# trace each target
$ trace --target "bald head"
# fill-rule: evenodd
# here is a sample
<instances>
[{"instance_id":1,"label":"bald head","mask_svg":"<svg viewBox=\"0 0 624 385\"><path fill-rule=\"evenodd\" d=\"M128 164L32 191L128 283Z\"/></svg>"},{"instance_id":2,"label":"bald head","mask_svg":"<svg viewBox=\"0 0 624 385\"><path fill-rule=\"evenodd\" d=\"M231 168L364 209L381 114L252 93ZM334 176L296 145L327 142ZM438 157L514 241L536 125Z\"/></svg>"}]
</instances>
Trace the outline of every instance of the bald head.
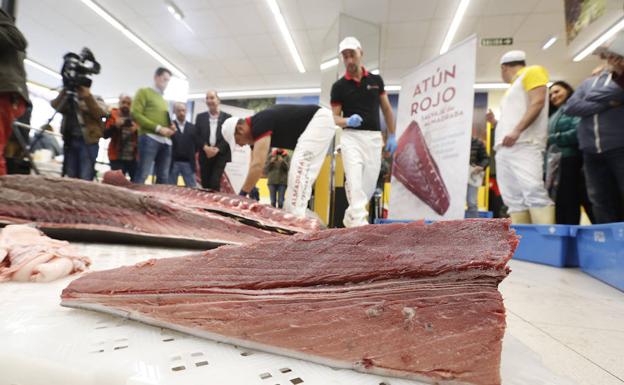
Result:
<instances>
[{"instance_id":1,"label":"bald head","mask_svg":"<svg viewBox=\"0 0 624 385\"><path fill-rule=\"evenodd\" d=\"M124 115L128 115L130 111L132 100L130 96L126 94L121 94L119 97L118 107L122 114Z\"/></svg>"},{"instance_id":2,"label":"bald head","mask_svg":"<svg viewBox=\"0 0 624 385\"><path fill-rule=\"evenodd\" d=\"M206 93L206 103L209 110L211 114L217 114L219 111L220 100L217 91L213 90L211 90Z\"/></svg>"},{"instance_id":3,"label":"bald head","mask_svg":"<svg viewBox=\"0 0 624 385\"><path fill-rule=\"evenodd\" d=\"M186 120L186 116L187 108L185 103L177 102L174 105L174 113L176 117L176 118L179 122L183 122Z\"/></svg>"}]
</instances>

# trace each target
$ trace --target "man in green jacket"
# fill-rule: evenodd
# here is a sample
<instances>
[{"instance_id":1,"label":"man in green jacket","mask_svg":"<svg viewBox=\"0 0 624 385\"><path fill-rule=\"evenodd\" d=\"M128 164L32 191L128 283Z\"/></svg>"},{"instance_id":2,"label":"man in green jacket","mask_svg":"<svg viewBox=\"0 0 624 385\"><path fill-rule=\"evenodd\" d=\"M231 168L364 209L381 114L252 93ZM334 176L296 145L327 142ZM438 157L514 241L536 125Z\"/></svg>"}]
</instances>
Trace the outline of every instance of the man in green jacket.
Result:
<instances>
[{"instance_id":1,"label":"man in green jacket","mask_svg":"<svg viewBox=\"0 0 624 385\"><path fill-rule=\"evenodd\" d=\"M171 71L160 66L156 71L154 77L154 87L147 87L139 89L134 98L131 109L131 114L139 126L138 149L139 155L138 168L135 174L134 183L144 183L153 166L156 177L156 183L163 184L168 183L171 160L172 142L170 137L176 132L170 118L168 104L162 96L167 86L171 76Z\"/></svg>"}]
</instances>

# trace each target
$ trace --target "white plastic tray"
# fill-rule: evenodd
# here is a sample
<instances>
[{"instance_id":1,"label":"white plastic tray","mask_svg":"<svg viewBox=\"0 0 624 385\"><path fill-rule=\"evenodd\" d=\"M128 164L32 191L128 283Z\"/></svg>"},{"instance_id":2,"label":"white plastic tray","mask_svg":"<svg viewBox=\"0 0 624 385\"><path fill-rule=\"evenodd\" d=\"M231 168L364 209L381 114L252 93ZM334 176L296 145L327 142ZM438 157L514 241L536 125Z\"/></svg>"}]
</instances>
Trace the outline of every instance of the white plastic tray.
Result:
<instances>
[{"instance_id":1,"label":"white plastic tray","mask_svg":"<svg viewBox=\"0 0 624 385\"><path fill-rule=\"evenodd\" d=\"M218 343L147 325L137 322L89 311L59 307L61 291L75 276L48 284L22 283L0 283L0 385L95 385L182 384L229 385L412 385L421 383L404 380L363 374L348 370L337 370L321 365ZM572 385L569 381L557 377L544 367L537 355L507 333L504 343L502 371L503 385ZM78 244L93 261L92 270L101 270L134 263L144 259L177 256L193 252L188 250L110 245Z\"/></svg>"}]
</instances>

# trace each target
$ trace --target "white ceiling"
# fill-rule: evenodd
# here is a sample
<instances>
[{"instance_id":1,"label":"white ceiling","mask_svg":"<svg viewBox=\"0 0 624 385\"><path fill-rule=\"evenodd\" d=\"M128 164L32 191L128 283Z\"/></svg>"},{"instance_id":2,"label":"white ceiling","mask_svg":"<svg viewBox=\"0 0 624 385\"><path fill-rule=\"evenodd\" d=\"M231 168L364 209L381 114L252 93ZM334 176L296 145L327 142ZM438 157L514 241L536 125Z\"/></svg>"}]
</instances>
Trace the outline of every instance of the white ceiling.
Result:
<instances>
[{"instance_id":1,"label":"white ceiling","mask_svg":"<svg viewBox=\"0 0 624 385\"><path fill-rule=\"evenodd\" d=\"M99 4L161 54L183 71L189 78L191 92L201 92L213 88L223 91L276 88L318 87L320 83L320 64L323 39L340 13L348 15L381 25L381 73L387 84L399 84L402 76L420 63L437 54L459 0L277 0L307 70L303 75L298 72L265 0L175 0L192 31L188 30L167 11L164 0L97 0ZM77 52L84 46L90 47L102 65L102 72L94 79L94 91L106 97L116 96L121 92L133 93L137 88L151 84L152 73L159 63L99 17L79 0L18 0L18 25L29 41L28 57L57 71L62 63L62 56L69 51ZM474 33L481 37L514 37L513 47L480 47L478 51L477 82L500 82L498 59L507 49L524 49L527 53L529 62L545 65L554 79L565 79L576 85L598 64L595 58L589 58L579 63L572 63L573 52L565 45L563 0L472 0L454 41L458 42ZM60 81L27 66L30 79L49 86L58 86ZM542 44L555 34L561 39L547 51L541 51Z\"/></svg>"}]
</instances>

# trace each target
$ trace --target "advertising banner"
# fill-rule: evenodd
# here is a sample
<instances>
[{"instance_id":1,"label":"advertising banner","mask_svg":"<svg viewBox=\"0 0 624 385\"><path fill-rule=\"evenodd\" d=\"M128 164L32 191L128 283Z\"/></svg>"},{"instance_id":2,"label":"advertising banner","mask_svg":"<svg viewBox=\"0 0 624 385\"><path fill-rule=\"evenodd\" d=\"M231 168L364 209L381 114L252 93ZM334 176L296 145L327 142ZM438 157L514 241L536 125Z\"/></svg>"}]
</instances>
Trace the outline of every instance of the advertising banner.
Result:
<instances>
[{"instance_id":1,"label":"advertising banner","mask_svg":"<svg viewBox=\"0 0 624 385\"><path fill-rule=\"evenodd\" d=\"M394 155L392 170L389 217L393 219L459 219L464 217L469 166L470 146L473 119L475 71L477 37L473 36L450 49L447 53L421 65L402 80L397 113L396 135L398 139L398 148Z\"/></svg>"}]
</instances>

